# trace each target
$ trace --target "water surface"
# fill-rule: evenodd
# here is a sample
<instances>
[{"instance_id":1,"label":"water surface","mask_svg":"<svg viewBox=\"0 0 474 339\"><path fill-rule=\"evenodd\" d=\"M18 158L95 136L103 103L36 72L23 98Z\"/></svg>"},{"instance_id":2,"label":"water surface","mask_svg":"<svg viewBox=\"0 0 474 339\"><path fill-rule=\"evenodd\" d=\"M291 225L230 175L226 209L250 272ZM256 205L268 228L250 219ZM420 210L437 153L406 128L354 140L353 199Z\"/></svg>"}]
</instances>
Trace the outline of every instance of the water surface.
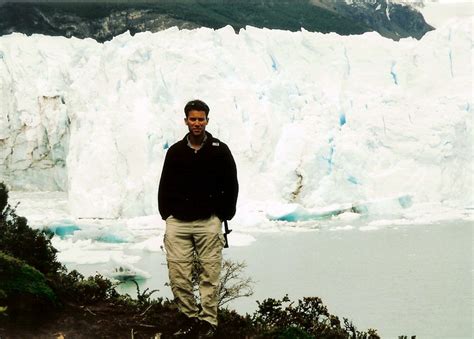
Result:
<instances>
[{"instance_id":1,"label":"water surface","mask_svg":"<svg viewBox=\"0 0 474 339\"><path fill-rule=\"evenodd\" d=\"M253 297L239 299L228 305L242 313L252 313L257 307L256 301L269 297L280 298L287 294L295 300L304 296L320 296L332 314L351 319L360 330L375 328L383 338L396 338L400 335L416 335L417 339L428 338L472 338L473 330L472 320L473 292L472 278L473 268L472 246L473 242L472 223L463 221L439 224L396 226L369 231L362 231L358 228L340 231L333 231L326 229L301 232L254 233L257 240L248 246L227 248L224 253L226 258L236 261L245 261L248 266L245 273L256 281ZM168 280L164 253L136 252L143 258L136 266L153 274L152 278L141 282L142 291L145 287L161 289L156 295L171 297L170 289L163 284ZM79 269L86 273L92 272L99 267L79 265ZM132 293L136 290L134 285L121 286L121 291Z\"/></svg>"}]
</instances>

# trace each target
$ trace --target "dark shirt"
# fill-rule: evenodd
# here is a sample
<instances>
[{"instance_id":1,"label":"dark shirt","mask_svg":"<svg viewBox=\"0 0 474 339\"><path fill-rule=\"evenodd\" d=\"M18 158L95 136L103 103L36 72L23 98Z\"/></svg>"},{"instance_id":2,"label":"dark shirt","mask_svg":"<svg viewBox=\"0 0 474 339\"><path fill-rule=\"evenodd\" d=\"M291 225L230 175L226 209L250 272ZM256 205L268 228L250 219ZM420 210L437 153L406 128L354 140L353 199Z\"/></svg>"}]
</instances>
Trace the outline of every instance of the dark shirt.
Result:
<instances>
[{"instance_id":1,"label":"dark shirt","mask_svg":"<svg viewBox=\"0 0 474 339\"><path fill-rule=\"evenodd\" d=\"M177 219L189 221L208 218L213 214L217 215L221 220L229 220L235 215L238 190L237 172L235 162L227 145L206 132L207 137L206 141L198 151L189 147L187 136L170 147L166 155L159 186L158 199L159 210L163 220L172 215Z\"/></svg>"}]
</instances>

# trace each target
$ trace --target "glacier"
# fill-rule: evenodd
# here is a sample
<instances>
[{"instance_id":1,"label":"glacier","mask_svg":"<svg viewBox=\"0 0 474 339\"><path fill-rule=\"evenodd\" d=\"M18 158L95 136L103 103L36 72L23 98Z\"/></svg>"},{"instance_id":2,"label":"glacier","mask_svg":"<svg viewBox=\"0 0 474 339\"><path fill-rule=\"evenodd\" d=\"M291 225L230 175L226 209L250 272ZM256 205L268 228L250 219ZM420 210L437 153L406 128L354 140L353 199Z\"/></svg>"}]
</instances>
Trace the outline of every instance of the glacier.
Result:
<instances>
[{"instance_id":1,"label":"glacier","mask_svg":"<svg viewBox=\"0 0 474 339\"><path fill-rule=\"evenodd\" d=\"M308 220L329 209L336 215L351 212L349 206L378 204L377 213L388 213L413 206L429 206L426 213L449 206L462 210L473 207L472 62L472 18L455 21L428 33L420 41L409 38L395 42L372 32L356 36L272 30L247 27L236 34L230 26L217 30L208 29L180 30L173 28L155 33L123 34L102 44L93 40L13 33L0 38L0 177L13 191L67 191L68 211L75 218L115 219L157 215L157 188L166 149L186 133L183 108L188 99L201 98L211 107L208 130L230 146L237 163L241 188L236 222L244 226L272 220Z\"/></svg>"}]
</instances>

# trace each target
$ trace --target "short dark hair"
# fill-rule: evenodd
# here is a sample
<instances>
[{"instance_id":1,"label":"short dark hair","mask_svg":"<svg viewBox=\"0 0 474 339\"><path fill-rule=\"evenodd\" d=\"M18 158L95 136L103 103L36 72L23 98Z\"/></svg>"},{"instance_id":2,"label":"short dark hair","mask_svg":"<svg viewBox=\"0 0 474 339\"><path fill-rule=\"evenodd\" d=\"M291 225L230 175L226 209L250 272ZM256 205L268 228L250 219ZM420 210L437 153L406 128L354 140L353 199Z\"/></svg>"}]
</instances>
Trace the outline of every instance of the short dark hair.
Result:
<instances>
[{"instance_id":1,"label":"short dark hair","mask_svg":"<svg viewBox=\"0 0 474 339\"><path fill-rule=\"evenodd\" d=\"M200 111L204 111L206 115L206 118L208 115L210 110L207 104L204 102L200 100L196 99L197 100L192 100L187 103L184 108L184 111L187 118L189 113L192 110Z\"/></svg>"}]
</instances>

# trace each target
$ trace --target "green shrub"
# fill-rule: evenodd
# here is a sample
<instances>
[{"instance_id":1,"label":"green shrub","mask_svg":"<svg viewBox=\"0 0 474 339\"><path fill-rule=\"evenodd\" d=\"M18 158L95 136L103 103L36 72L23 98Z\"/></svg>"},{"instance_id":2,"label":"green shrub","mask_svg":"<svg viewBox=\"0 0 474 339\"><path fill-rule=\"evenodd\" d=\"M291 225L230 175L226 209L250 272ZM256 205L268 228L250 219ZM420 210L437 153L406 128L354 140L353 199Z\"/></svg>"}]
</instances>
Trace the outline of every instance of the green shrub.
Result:
<instances>
[{"instance_id":1,"label":"green shrub","mask_svg":"<svg viewBox=\"0 0 474 339\"><path fill-rule=\"evenodd\" d=\"M247 315L243 316L237 313L236 311L227 309L220 309L218 315L218 324L219 324L216 337L221 338L229 337L232 338L243 338L252 337L255 331L251 316Z\"/></svg>"},{"instance_id":2,"label":"green shrub","mask_svg":"<svg viewBox=\"0 0 474 339\"><path fill-rule=\"evenodd\" d=\"M115 291L115 285L113 282L99 274L85 278L82 274L75 270L68 272L60 272L54 280L50 281L51 286L57 293L61 300L80 303L85 305L116 298L120 295Z\"/></svg>"},{"instance_id":3,"label":"green shrub","mask_svg":"<svg viewBox=\"0 0 474 339\"><path fill-rule=\"evenodd\" d=\"M20 260L10 256L0 251L0 289L3 293L0 293L0 305L8 307L6 311L9 315L18 316L26 314L44 314L44 311L52 310L56 308L58 304L57 298L54 292L48 285L45 276L40 272L34 268Z\"/></svg>"},{"instance_id":4,"label":"green shrub","mask_svg":"<svg viewBox=\"0 0 474 339\"><path fill-rule=\"evenodd\" d=\"M253 317L253 323L259 336L265 338L289 338L293 336L295 338L309 338L313 337L323 339L345 339L349 338L358 339L379 339L376 331L371 329L366 332L356 330L356 328L345 318L343 326L337 316L331 315L318 297L306 297L296 303L290 301L287 295L280 300L270 298L258 303L258 308Z\"/></svg>"},{"instance_id":5,"label":"green shrub","mask_svg":"<svg viewBox=\"0 0 474 339\"><path fill-rule=\"evenodd\" d=\"M0 182L0 251L22 260L46 275L54 275L64 267L56 259L57 250L51 244L52 233L48 233L41 230L35 230L29 227L26 218L18 216L15 212L15 208L12 208L8 203L8 190L4 184Z\"/></svg>"},{"instance_id":6,"label":"green shrub","mask_svg":"<svg viewBox=\"0 0 474 339\"><path fill-rule=\"evenodd\" d=\"M299 328L294 326L291 326L282 331L282 333L277 337L280 339L310 339L315 338L309 334L305 331Z\"/></svg>"}]
</instances>

